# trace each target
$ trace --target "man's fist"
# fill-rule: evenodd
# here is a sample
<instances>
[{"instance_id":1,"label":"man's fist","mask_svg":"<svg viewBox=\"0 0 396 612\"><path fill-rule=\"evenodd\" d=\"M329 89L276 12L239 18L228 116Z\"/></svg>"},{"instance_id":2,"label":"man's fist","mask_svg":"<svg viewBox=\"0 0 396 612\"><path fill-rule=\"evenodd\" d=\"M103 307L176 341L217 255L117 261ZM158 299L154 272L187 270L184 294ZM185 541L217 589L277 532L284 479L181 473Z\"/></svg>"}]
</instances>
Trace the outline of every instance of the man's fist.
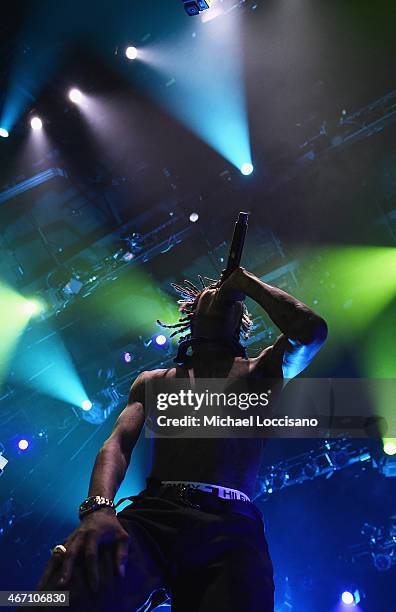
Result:
<instances>
[{"instance_id":1,"label":"man's fist","mask_svg":"<svg viewBox=\"0 0 396 612\"><path fill-rule=\"evenodd\" d=\"M242 267L238 267L223 281L221 276L219 283L219 287L217 299L221 301L229 302L236 301L243 301L246 296L243 290L245 275L245 271Z\"/></svg>"}]
</instances>

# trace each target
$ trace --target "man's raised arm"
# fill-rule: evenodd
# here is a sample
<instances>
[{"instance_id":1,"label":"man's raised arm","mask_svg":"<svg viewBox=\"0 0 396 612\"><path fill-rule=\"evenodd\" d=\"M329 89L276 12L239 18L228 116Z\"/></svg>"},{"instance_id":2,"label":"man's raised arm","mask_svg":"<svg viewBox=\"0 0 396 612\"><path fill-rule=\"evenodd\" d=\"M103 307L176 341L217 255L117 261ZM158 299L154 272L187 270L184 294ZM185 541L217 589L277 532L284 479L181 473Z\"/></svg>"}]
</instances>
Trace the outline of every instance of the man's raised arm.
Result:
<instances>
[{"instance_id":1,"label":"man's raised arm","mask_svg":"<svg viewBox=\"0 0 396 612\"><path fill-rule=\"evenodd\" d=\"M281 289L277 288L265 283L249 272L245 270L241 270L240 275L240 286L243 292L263 307L274 323L288 339L294 340L303 345L307 345L314 341L324 341L327 335L327 327L326 322L306 305Z\"/></svg>"},{"instance_id":2,"label":"man's raised arm","mask_svg":"<svg viewBox=\"0 0 396 612\"><path fill-rule=\"evenodd\" d=\"M290 379L296 376L306 368L326 340L328 331L326 322L306 305L287 293L260 280L256 276L242 268L238 268L224 283L220 288L220 292L238 295L238 293L248 296L262 306L274 323L282 333L273 346L264 351L266 359L271 358L274 364L282 368L284 379Z\"/></svg>"}]
</instances>

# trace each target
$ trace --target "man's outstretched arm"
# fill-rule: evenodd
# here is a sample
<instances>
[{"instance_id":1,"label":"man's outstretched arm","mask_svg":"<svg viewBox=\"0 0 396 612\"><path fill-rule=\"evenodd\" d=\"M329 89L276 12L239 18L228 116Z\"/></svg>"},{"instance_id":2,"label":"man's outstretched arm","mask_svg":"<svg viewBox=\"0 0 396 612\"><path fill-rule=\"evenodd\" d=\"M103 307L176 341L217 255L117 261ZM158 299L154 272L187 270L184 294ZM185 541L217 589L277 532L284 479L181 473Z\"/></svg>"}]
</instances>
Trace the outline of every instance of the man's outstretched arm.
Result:
<instances>
[{"instance_id":1,"label":"man's outstretched arm","mask_svg":"<svg viewBox=\"0 0 396 612\"><path fill-rule=\"evenodd\" d=\"M120 523L113 508L103 507L82 517L79 527L64 542L66 554L52 556L38 586L38 590L45 590L47 583L52 583L54 572L56 572L57 586L64 588L69 583L77 557L83 555L90 585L93 591L97 590L99 583L99 562L98 558L99 546L104 543L113 547L115 569L119 575L124 575L130 540L129 536ZM118 418L111 434L98 453L92 473L89 488L89 496L99 495L112 500L125 476L131 457L132 451L137 441L144 422L143 386L142 375L137 378L130 391L127 405Z\"/></svg>"},{"instance_id":2,"label":"man's outstretched arm","mask_svg":"<svg viewBox=\"0 0 396 612\"><path fill-rule=\"evenodd\" d=\"M144 421L144 410L142 386L142 376L136 379L130 391L126 408L121 413L116 422L111 435L105 442L97 455L90 481L88 496L94 496L98 495L113 500L124 478L130 462L132 451L139 437Z\"/></svg>"}]
</instances>

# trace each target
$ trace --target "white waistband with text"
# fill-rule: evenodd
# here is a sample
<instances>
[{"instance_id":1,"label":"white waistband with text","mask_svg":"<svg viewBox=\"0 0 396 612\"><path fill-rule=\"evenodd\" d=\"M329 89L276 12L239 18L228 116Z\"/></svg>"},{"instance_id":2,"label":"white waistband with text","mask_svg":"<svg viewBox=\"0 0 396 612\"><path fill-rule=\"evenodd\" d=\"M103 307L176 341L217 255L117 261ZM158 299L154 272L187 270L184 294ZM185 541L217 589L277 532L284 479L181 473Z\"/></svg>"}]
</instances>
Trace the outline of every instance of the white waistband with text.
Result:
<instances>
[{"instance_id":1,"label":"white waistband with text","mask_svg":"<svg viewBox=\"0 0 396 612\"><path fill-rule=\"evenodd\" d=\"M218 497L229 500L235 500L250 501L250 498L241 491L226 487L206 483L186 481L161 481L163 485L166 485L178 487L185 487L216 495Z\"/></svg>"}]
</instances>

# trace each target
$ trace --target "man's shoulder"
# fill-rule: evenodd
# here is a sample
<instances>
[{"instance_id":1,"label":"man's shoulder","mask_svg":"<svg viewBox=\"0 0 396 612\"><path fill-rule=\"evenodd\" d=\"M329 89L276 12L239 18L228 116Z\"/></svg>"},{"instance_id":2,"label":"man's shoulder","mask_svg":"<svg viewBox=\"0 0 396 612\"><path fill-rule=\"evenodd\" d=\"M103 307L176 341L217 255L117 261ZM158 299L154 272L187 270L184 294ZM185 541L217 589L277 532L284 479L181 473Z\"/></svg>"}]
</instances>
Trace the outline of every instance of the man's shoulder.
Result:
<instances>
[{"instance_id":1,"label":"man's shoulder","mask_svg":"<svg viewBox=\"0 0 396 612\"><path fill-rule=\"evenodd\" d=\"M143 371L137 376L136 381L137 384L146 383L155 379L167 377L172 377L173 371L176 369L174 368L166 369L164 368L160 369L147 370Z\"/></svg>"}]
</instances>

